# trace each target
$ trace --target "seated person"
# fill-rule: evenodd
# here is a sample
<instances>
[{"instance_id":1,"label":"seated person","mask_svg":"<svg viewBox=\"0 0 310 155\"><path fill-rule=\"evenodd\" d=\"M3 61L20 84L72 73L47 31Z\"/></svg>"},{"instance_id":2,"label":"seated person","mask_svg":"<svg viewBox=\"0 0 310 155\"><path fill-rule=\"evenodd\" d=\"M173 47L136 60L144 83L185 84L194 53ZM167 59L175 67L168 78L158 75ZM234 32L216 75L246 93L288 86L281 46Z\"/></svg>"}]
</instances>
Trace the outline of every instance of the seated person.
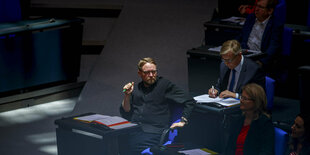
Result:
<instances>
[{"instance_id":1,"label":"seated person","mask_svg":"<svg viewBox=\"0 0 310 155\"><path fill-rule=\"evenodd\" d=\"M274 128L271 120L269 116L266 111L267 100L265 92L263 88L255 83L245 85L242 89L242 94L240 98L240 109L242 112L242 117L240 117L235 121L233 121L233 126L230 131L229 138L228 142L225 149L224 154L230 155L234 154L239 155L256 155L260 154L269 155L274 155Z\"/></svg>"},{"instance_id":2,"label":"seated person","mask_svg":"<svg viewBox=\"0 0 310 155\"><path fill-rule=\"evenodd\" d=\"M308 115L303 114L299 114L296 118L291 128L292 132L290 136L290 138L289 147L287 148L286 155L309 155L310 153L310 116Z\"/></svg>"},{"instance_id":3,"label":"seated person","mask_svg":"<svg viewBox=\"0 0 310 155\"><path fill-rule=\"evenodd\" d=\"M220 65L220 76L216 85L216 89L210 88L208 92L210 97L216 97L219 93L219 97L224 98L230 97L235 98L239 98L241 91L241 87L249 83L256 83L260 85L265 89L265 74L259 65L250 59L243 56L242 53L241 47L239 42L235 40L229 40L224 42L221 48L220 53L222 58L222 62Z\"/></svg>"},{"instance_id":4,"label":"seated person","mask_svg":"<svg viewBox=\"0 0 310 155\"><path fill-rule=\"evenodd\" d=\"M141 125L141 129L131 133L121 140L121 146L127 146L127 149L122 148L122 149L126 155L130 154L136 155L141 153L145 149L158 144L163 130L169 127L170 117L170 111L169 107L171 103L184 104L183 114L181 118L181 122L172 124L169 128L182 127L187 123L195 102L194 99L170 81L157 75L157 66L155 62L152 58L142 58L138 64L138 75L141 77L142 81L136 85L132 81L123 87L125 96L120 108L121 115L134 123L137 123Z\"/></svg>"},{"instance_id":5,"label":"seated person","mask_svg":"<svg viewBox=\"0 0 310 155\"><path fill-rule=\"evenodd\" d=\"M246 19L245 23L243 26L241 34L236 38L241 44L242 49L248 49L262 52L267 54L267 56L257 61L262 67L268 71L275 59L277 54L280 52L282 39L283 28L283 24L276 19L273 15L274 9L276 5L276 0L258 0L255 9L255 13L250 14Z\"/></svg>"}]
</instances>

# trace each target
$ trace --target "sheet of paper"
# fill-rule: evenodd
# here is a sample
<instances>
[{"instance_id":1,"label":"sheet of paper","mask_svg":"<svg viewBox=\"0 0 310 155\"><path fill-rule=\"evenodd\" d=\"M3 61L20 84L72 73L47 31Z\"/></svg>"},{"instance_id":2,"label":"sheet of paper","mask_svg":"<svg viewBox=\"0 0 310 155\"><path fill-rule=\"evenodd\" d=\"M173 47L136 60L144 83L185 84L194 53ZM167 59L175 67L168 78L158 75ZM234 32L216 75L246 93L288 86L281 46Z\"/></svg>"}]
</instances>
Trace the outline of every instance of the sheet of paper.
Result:
<instances>
[{"instance_id":1,"label":"sheet of paper","mask_svg":"<svg viewBox=\"0 0 310 155\"><path fill-rule=\"evenodd\" d=\"M103 119L109 117L110 117L110 116L98 114L93 114L91 115L83 116L79 117L75 117L74 119L84 121L90 122L96 120Z\"/></svg>"},{"instance_id":2,"label":"sheet of paper","mask_svg":"<svg viewBox=\"0 0 310 155\"><path fill-rule=\"evenodd\" d=\"M208 49L209 51L220 52L222 46L218 46L216 47L212 47Z\"/></svg>"},{"instance_id":3,"label":"sheet of paper","mask_svg":"<svg viewBox=\"0 0 310 155\"><path fill-rule=\"evenodd\" d=\"M245 19L244 17L238 17L232 16L232 17L224 19L221 19L221 21L225 21L235 23L242 25L244 25Z\"/></svg>"},{"instance_id":4,"label":"sheet of paper","mask_svg":"<svg viewBox=\"0 0 310 155\"><path fill-rule=\"evenodd\" d=\"M195 100L200 103L204 103L217 102L223 99L218 97L214 98L209 97L209 95L207 94L203 94L205 95L202 95L194 97Z\"/></svg>"},{"instance_id":5,"label":"sheet of paper","mask_svg":"<svg viewBox=\"0 0 310 155\"><path fill-rule=\"evenodd\" d=\"M123 124L109 127L112 129L120 129L129 127L138 125L134 123L125 123L127 124Z\"/></svg>"},{"instance_id":6,"label":"sheet of paper","mask_svg":"<svg viewBox=\"0 0 310 155\"><path fill-rule=\"evenodd\" d=\"M206 152L200 149L193 149L189 150L178 151L179 153L183 153L187 155L210 155L211 153Z\"/></svg>"},{"instance_id":7,"label":"sheet of paper","mask_svg":"<svg viewBox=\"0 0 310 155\"><path fill-rule=\"evenodd\" d=\"M223 99L217 102L218 103L224 106L232 106L238 104L240 104L240 100L233 98L227 98Z\"/></svg>"},{"instance_id":8,"label":"sheet of paper","mask_svg":"<svg viewBox=\"0 0 310 155\"><path fill-rule=\"evenodd\" d=\"M118 123L127 122L129 123L128 120L125 119L121 117L115 116L110 116L112 117L108 117L101 119L96 120L96 122L101 123L108 126L113 125Z\"/></svg>"}]
</instances>

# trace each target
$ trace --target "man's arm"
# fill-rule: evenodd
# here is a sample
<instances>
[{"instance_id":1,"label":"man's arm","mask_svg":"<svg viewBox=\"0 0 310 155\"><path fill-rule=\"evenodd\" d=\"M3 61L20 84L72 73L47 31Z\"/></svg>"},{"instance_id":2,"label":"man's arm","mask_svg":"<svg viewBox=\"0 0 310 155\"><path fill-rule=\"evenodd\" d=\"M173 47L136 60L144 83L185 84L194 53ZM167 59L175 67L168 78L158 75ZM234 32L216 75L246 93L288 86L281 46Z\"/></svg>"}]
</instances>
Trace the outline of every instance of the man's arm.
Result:
<instances>
[{"instance_id":1,"label":"man's arm","mask_svg":"<svg viewBox=\"0 0 310 155\"><path fill-rule=\"evenodd\" d=\"M267 65L271 63L277 54L279 54L281 48L282 42L282 38L284 26L281 24L279 24L275 19L272 24L274 24L274 26L271 26L271 30L269 30L269 33L271 33L270 40L269 38L269 43L265 42L263 46L262 44L262 51L265 50L265 52L267 55L267 56L259 60L263 65Z\"/></svg>"},{"instance_id":2,"label":"man's arm","mask_svg":"<svg viewBox=\"0 0 310 155\"><path fill-rule=\"evenodd\" d=\"M125 112L129 112L131 108L130 105L130 97L132 92L134 88L134 82L132 82L127 84L123 87L123 91L125 95L122 103L122 107Z\"/></svg>"},{"instance_id":3,"label":"man's arm","mask_svg":"<svg viewBox=\"0 0 310 155\"><path fill-rule=\"evenodd\" d=\"M186 92L175 85L171 83L169 90L167 92L166 97L175 102L176 103L182 104L184 106L183 111L181 122L172 124L170 128L181 127L182 127L187 124L191 113L194 107L195 101L192 97L189 96L189 94L185 93Z\"/></svg>"}]
</instances>

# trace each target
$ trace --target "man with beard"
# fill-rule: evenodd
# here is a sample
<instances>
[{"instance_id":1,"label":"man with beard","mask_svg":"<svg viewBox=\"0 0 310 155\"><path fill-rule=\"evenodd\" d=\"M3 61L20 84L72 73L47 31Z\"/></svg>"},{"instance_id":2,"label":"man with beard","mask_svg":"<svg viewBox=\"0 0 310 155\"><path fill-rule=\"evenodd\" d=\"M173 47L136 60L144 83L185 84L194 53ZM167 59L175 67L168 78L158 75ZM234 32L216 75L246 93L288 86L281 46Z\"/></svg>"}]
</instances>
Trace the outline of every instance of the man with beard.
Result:
<instances>
[{"instance_id":1,"label":"man with beard","mask_svg":"<svg viewBox=\"0 0 310 155\"><path fill-rule=\"evenodd\" d=\"M154 60L148 57L140 60L138 64L138 75L141 77L142 81L136 85L132 81L123 87L123 91L125 96L120 108L120 112L123 117L126 118L132 122L137 123L141 125L141 130L131 133L121 140L122 146L128 147L125 152L125 154L140 154L145 149L158 144L162 133L164 129L169 127L170 121L170 108L172 104L176 103L184 106L181 122L172 124L170 128L182 127L188 123L188 119L195 102L192 98L181 89L171 82L163 77L157 76L157 66ZM123 148L119 150L125 149Z\"/></svg>"}]
</instances>

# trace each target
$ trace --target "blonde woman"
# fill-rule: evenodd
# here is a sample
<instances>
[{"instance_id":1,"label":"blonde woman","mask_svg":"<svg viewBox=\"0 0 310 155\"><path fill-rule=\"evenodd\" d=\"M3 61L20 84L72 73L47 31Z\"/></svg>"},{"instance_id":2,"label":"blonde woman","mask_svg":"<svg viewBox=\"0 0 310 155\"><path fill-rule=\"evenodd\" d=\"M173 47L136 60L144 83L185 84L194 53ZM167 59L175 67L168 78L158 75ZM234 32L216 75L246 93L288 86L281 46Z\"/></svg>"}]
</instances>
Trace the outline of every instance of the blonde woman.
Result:
<instances>
[{"instance_id":1,"label":"blonde woman","mask_svg":"<svg viewBox=\"0 0 310 155\"><path fill-rule=\"evenodd\" d=\"M227 147L226 146L225 154L248 155L264 154L265 155L274 155L274 128L271 120L269 116L266 111L266 107L267 101L265 92L263 88L257 84L252 83L245 85L242 89L242 94L240 100L241 101L240 108L243 114L241 118L237 120L237 122L234 127L231 131Z\"/></svg>"}]
</instances>

